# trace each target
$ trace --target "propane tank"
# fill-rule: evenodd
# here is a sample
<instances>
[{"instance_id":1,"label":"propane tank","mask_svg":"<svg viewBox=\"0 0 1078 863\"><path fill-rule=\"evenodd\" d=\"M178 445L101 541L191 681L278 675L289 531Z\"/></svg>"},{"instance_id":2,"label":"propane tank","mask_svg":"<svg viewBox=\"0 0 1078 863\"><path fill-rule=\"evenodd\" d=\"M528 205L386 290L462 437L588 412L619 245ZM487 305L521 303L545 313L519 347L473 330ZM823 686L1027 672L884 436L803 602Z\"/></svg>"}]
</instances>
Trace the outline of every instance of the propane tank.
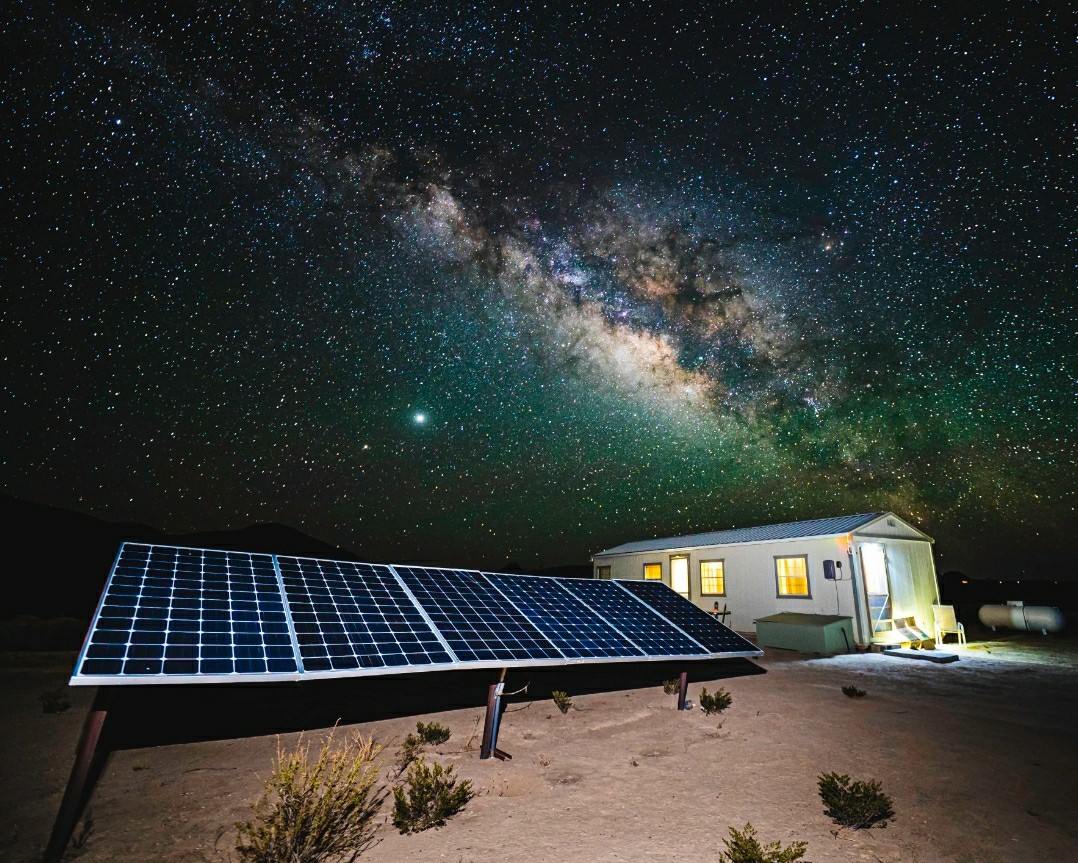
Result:
<instances>
[{"instance_id":1,"label":"propane tank","mask_svg":"<svg viewBox=\"0 0 1078 863\"><path fill-rule=\"evenodd\" d=\"M1066 625L1064 616L1058 608L1043 606L1026 606L1020 603L1009 603L1005 605L986 605L981 607L978 613L979 622L995 631L999 626L1022 631L1039 631L1043 634L1060 632Z\"/></svg>"}]
</instances>

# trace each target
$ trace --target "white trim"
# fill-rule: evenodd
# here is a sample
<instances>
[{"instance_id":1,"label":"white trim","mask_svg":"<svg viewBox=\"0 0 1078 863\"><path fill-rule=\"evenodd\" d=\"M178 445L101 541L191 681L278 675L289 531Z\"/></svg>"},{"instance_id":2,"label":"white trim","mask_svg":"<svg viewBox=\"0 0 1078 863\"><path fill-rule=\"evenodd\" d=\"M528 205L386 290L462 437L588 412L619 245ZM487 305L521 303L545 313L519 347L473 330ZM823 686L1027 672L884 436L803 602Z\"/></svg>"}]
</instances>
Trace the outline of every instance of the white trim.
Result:
<instances>
[{"instance_id":1,"label":"white trim","mask_svg":"<svg viewBox=\"0 0 1078 863\"><path fill-rule=\"evenodd\" d=\"M278 587L280 591L288 631L291 638L298 672L302 674L304 670L301 649L294 623L291 609L277 555L271 555L272 562L277 578Z\"/></svg>"},{"instance_id":2,"label":"white trim","mask_svg":"<svg viewBox=\"0 0 1078 863\"><path fill-rule=\"evenodd\" d=\"M300 682L308 680L387 676L425 672L534 667L556 667L606 663L708 661L735 658L751 658L763 655L763 650L681 655L613 657L586 657L566 659L491 660L400 666L307 672L210 674L204 675L170 675L164 674L99 676L73 676L69 681L70 686L125 686L223 683L227 684L293 682Z\"/></svg>"}]
</instances>

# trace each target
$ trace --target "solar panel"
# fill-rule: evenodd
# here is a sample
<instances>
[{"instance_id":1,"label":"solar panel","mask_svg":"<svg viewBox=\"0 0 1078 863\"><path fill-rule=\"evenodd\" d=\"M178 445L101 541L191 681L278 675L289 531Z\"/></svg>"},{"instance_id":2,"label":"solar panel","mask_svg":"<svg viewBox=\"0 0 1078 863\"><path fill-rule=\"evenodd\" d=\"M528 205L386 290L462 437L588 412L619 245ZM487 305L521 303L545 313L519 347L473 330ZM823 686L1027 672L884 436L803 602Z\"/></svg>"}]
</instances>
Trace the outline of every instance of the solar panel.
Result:
<instances>
[{"instance_id":1,"label":"solar panel","mask_svg":"<svg viewBox=\"0 0 1078 863\"><path fill-rule=\"evenodd\" d=\"M567 658L627 657L642 657L643 651L630 642L617 628L595 611L591 609L553 578L503 575L484 573L485 577L541 630Z\"/></svg>"},{"instance_id":2,"label":"solar panel","mask_svg":"<svg viewBox=\"0 0 1078 863\"><path fill-rule=\"evenodd\" d=\"M758 649L664 586L651 583L562 579L445 569L359 563L251 553L127 543L121 547L70 683L76 684L227 682L384 674L427 670L662 659L760 655Z\"/></svg>"},{"instance_id":3,"label":"solar panel","mask_svg":"<svg viewBox=\"0 0 1078 863\"><path fill-rule=\"evenodd\" d=\"M711 653L725 653L757 650L754 645L691 602L685 600L667 585L658 581L643 581L619 580L614 583L626 589L683 631L703 645Z\"/></svg>"},{"instance_id":4,"label":"solar panel","mask_svg":"<svg viewBox=\"0 0 1078 863\"><path fill-rule=\"evenodd\" d=\"M564 579L564 587L593 608L601 608L608 619L616 620L618 628L636 644L641 647L646 655L662 657L703 655L709 652L705 648L622 589L613 581L600 581L577 579Z\"/></svg>"},{"instance_id":5,"label":"solar panel","mask_svg":"<svg viewBox=\"0 0 1078 863\"><path fill-rule=\"evenodd\" d=\"M427 613L437 629L461 662L552 660L563 660L562 654L523 614L508 603L480 573L471 571L395 566L394 570Z\"/></svg>"},{"instance_id":6,"label":"solar panel","mask_svg":"<svg viewBox=\"0 0 1078 863\"><path fill-rule=\"evenodd\" d=\"M300 652L304 672L334 671L443 664L455 661L389 566L289 557L277 557Z\"/></svg>"},{"instance_id":7,"label":"solar panel","mask_svg":"<svg viewBox=\"0 0 1078 863\"><path fill-rule=\"evenodd\" d=\"M297 670L296 656L271 555L127 544L122 545L76 670L76 676L142 677L155 675L188 676L294 674Z\"/></svg>"}]
</instances>

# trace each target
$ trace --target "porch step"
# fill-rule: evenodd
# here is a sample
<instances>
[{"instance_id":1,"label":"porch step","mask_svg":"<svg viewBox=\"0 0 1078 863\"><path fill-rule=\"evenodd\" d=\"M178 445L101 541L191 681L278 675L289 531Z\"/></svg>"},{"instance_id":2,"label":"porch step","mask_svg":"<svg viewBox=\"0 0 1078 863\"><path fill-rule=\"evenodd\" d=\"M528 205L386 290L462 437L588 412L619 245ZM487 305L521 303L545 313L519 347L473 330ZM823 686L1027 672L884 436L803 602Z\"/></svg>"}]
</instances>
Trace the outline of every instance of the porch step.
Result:
<instances>
[{"instance_id":1,"label":"porch step","mask_svg":"<svg viewBox=\"0 0 1078 863\"><path fill-rule=\"evenodd\" d=\"M927 650L898 647L900 648L888 648L882 651L884 655L902 658L922 660L937 663L949 663L958 661L959 657L955 654L937 650Z\"/></svg>"}]
</instances>

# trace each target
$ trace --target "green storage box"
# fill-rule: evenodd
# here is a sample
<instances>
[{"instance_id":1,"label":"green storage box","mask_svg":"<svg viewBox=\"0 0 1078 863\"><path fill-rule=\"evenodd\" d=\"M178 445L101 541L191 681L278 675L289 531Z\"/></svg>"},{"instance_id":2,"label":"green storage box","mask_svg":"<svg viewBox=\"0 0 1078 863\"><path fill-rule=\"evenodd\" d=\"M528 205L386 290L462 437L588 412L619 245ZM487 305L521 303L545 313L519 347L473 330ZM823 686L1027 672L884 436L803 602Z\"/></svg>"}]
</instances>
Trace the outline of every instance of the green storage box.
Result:
<instances>
[{"instance_id":1,"label":"green storage box","mask_svg":"<svg viewBox=\"0 0 1078 863\"><path fill-rule=\"evenodd\" d=\"M851 617L785 612L756 619L757 644L761 647L772 647L828 655L854 652L854 641Z\"/></svg>"}]
</instances>

